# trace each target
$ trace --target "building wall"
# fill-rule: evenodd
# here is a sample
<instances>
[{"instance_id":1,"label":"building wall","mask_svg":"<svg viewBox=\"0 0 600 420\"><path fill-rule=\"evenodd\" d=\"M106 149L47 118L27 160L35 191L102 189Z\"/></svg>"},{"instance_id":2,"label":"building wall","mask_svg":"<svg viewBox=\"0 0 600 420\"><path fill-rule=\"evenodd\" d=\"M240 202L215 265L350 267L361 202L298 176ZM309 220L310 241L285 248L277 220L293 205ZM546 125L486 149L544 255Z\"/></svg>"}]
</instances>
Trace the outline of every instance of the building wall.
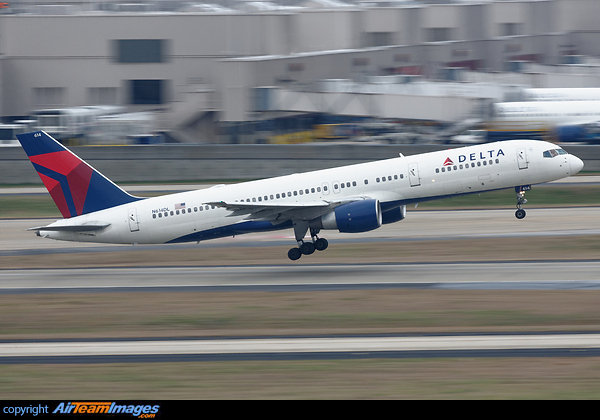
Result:
<instances>
[{"instance_id":1,"label":"building wall","mask_svg":"<svg viewBox=\"0 0 600 420\"><path fill-rule=\"evenodd\" d=\"M93 14L60 16L0 15L1 91L0 106L3 115L24 115L35 108L55 106L73 106L90 104L93 98L105 95L120 105L129 105L133 110L168 108L170 101L181 102L192 85L201 84L215 87L215 97L226 121L239 121L250 117L251 110L249 89L256 86L273 85L306 84L327 78L341 78L417 71L427 76L436 77L445 66L475 67L498 71L505 69L506 62L535 56L540 62L559 63L563 53L573 50L579 53L600 55L600 3L596 0L547 0L444 5L413 5L404 7L323 9L287 12L251 13ZM164 40L165 59L158 63L120 63L115 60L115 41L130 39ZM161 104L131 105L131 80L164 80ZM268 58L250 63L233 63L237 59L258 56Z\"/></svg>"}]
</instances>

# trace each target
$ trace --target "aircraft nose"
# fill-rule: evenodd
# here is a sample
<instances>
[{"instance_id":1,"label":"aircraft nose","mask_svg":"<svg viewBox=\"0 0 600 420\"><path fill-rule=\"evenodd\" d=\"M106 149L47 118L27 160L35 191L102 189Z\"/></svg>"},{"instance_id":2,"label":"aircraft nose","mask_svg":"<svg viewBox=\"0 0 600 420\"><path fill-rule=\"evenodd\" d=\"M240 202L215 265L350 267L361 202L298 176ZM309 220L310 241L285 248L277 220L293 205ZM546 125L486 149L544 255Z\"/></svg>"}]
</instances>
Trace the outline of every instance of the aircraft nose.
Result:
<instances>
[{"instance_id":1,"label":"aircraft nose","mask_svg":"<svg viewBox=\"0 0 600 420\"><path fill-rule=\"evenodd\" d=\"M583 169L584 165L583 161L577 157L576 156L570 155L570 162L571 174L575 174L579 172Z\"/></svg>"}]
</instances>

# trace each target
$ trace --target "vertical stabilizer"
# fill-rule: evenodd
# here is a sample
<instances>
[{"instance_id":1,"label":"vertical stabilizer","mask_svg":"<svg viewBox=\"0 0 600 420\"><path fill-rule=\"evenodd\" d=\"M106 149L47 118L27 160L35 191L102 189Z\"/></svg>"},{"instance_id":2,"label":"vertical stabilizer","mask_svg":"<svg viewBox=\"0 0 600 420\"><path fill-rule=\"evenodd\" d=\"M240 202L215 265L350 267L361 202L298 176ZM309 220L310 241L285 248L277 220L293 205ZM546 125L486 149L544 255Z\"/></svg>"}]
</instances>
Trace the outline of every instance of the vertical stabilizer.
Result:
<instances>
[{"instance_id":1,"label":"vertical stabilizer","mask_svg":"<svg viewBox=\"0 0 600 420\"><path fill-rule=\"evenodd\" d=\"M64 218L68 218L97 211L132 202L140 199L129 194L93 168L43 131L35 132L17 135L18 139L40 177Z\"/></svg>"}]
</instances>

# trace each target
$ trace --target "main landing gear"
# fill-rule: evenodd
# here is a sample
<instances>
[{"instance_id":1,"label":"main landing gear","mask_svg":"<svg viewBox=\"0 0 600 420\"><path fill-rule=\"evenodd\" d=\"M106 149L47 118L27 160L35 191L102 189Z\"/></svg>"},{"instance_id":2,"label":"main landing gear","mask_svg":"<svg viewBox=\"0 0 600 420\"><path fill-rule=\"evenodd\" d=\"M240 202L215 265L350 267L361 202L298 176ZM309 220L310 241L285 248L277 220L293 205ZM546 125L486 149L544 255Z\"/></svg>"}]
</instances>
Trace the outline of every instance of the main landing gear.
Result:
<instances>
[{"instance_id":1,"label":"main landing gear","mask_svg":"<svg viewBox=\"0 0 600 420\"><path fill-rule=\"evenodd\" d=\"M515 213L516 218L518 219L522 219L526 216L526 212L522 207L527 201L524 197L526 191L529 191L531 188L530 184L526 186L523 186L515 187L515 191L517 196L517 205L516 203L517 210Z\"/></svg>"},{"instance_id":2,"label":"main landing gear","mask_svg":"<svg viewBox=\"0 0 600 420\"><path fill-rule=\"evenodd\" d=\"M310 255L316 251L324 251L328 246L328 241L324 238L320 238L317 236L319 229L310 228L310 231L312 242L305 242L304 237L309 227L307 222L299 221L301 222L294 222L294 228L296 239L298 243L298 247L292 248L288 251L288 258L293 261L298 260L303 255Z\"/></svg>"}]
</instances>

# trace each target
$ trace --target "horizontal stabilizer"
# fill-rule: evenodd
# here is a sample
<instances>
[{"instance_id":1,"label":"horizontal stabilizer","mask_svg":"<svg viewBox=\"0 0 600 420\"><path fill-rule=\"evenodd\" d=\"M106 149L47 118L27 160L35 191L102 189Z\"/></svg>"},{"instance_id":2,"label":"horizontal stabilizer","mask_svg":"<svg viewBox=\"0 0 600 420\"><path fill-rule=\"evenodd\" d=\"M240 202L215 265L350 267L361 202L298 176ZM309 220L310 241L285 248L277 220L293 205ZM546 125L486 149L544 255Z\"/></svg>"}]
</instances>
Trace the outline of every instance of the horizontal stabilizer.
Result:
<instances>
[{"instance_id":1,"label":"horizontal stabilizer","mask_svg":"<svg viewBox=\"0 0 600 420\"><path fill-rule=\"evenodd\" d=\"M100 224L91 224L73 225L55 226L51 225L47 226L29 228L28 231L48 231L71 232L86 232L99 231L104 229L111 225L108 223L102 223Z\"/></svg>"}]
</instances>

